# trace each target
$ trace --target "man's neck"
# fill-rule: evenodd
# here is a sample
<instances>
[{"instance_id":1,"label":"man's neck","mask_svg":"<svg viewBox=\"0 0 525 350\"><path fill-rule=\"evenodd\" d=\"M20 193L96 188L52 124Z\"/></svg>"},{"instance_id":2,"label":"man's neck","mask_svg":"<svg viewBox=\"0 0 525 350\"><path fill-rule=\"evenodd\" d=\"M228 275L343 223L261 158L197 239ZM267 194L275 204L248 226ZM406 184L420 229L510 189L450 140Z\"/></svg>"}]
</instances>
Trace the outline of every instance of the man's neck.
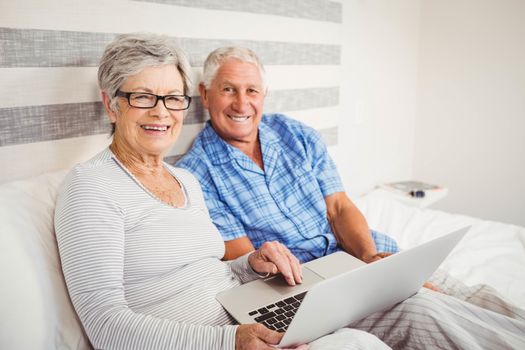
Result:
<instances>
[{"instance_id":1,"label":"man's neck","mask_svg":"<svg viewBox=\"0 0 525 350\"><path fill-rule=\"evenodd\" d=\"M243 142L233 141L227 142L231 145L237 148L246 155L256 164L264 171L264 165L262 153L262 149L258 137L252 142Z\"/></svg>"}]
</instances>

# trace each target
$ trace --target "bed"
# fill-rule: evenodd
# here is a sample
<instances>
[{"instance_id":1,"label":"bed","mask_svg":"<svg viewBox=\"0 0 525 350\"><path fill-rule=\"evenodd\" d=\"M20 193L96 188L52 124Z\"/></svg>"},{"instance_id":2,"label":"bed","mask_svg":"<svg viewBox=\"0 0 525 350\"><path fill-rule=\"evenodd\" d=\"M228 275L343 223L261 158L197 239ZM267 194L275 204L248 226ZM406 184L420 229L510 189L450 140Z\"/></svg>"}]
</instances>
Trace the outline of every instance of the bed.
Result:
<instances>
[{"instance_id":1,"label":"bed","mask_svg":"<svg viewBox=\"0 0 525 350\"><path fill-rule=\"evenodd\" d=\"M54 203L58 187L65 175L64 171L46 174L26 180L12 182L0 185L0 265L2 280L2 297L0 301L0 348L13 350L24 349L91 349L71 305L61 272L53 228ZM471 229L441 267L468 284L485 283L490 284L513 303L525 308L525 228L427 209L420 209L406 206L394 200L371 194L355 200L365 215L371 227L391 235L398 240L401 247L407 248L467 225L472 225Z\"/></svg>"},{"instance_id":2,"label":"bed","mask_svg":"<svg viewBox=\"0 0 525 350\"><path fill-rule=\"evenodd\" d=\"M483 283L490 285L515 304L521 307L525 307L525 228L518 226L429 209L422 209L405 205L396 200L387 198L373 192L355 201L368 220L369 226L381 232L387 233L397 240L401 248L408 248L471 224L471 228L463 239L440 267L468 285Z\"/></svg>"}]
</instances>

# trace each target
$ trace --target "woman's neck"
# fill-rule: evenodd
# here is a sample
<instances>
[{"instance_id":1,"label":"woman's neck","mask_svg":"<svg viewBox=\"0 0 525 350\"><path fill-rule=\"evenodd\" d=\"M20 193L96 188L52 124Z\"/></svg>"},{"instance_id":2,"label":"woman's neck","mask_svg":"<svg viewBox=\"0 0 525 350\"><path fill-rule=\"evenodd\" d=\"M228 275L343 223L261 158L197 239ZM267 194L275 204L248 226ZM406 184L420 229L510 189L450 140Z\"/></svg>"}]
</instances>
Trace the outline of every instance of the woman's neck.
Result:
<instances>
[{"instance_id":1,"label":"woman's neck","mask_svg":"<svg viewBox=\"0 0 525 350\"><path fill-rule=\"evenodd\" d=\"M135 176L145 176L143 175L152 176L160 175L164 172L163 161L163 157L160 155L149 155L141 154L127 145L120 142L115 142L115 139L110 146L110 149L120 162Z\"/></svg>"}]
</instances>

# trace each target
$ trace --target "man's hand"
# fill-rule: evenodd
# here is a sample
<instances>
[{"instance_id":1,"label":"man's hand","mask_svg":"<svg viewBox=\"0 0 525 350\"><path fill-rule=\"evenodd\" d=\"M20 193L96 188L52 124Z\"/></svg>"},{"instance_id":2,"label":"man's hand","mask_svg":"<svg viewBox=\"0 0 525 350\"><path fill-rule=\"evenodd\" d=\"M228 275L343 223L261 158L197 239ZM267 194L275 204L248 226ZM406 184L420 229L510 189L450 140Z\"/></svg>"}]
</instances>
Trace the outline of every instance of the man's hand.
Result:
<instances>
[{"instance_id":1,"label":"man's hand","mask_svg":"<svg viewBox=\"0 0 525 350\"><path fill-rule=\"evenodd\" d=\"M372 255L365 255L362 260L367 263L371 263L375 261L379 260L388 256L392 255L392 253L384 252L380 252Z\"/></svg>"},{"instance_id":2,"label":"man's hand","mask_svg":"<svg viewBox=\"0 0 525 350\"><path fill-rule=\"evenodd\" d=\"M445 294L440 288L433 284L429 282L427 282L422 286L428 289L433 290L433 291Z\"/></svg>"},{"instance_id":3,"label":"man's hand","mask_svg":"<svg viewBox=\"0 0 525 350\"><path fill-rule=\"evenodd\" d=\"M260 324L247 324L245 325L241 325L237 328L236 335L235 348L236 350L253 349L257 350L258 349L274 350L275 348L270 345L277 345L280 341L284 333L273 331Z\"/></svg>"},{"instance_id":4,"label":"man's hand","mask_svg":"<svg viewBox=\"0 0 525 350\"><path fill-rule=\"evenodd\" d=\"M295 285L302 282L302 275L300 262L298 260L284 245L276 241L272 241L270 242L265 242L260 248L249 255L248 261L253 270L259 273L266 273L275 274L280 272L288 283L291 285Z\"/></svg>"}]
</instances>

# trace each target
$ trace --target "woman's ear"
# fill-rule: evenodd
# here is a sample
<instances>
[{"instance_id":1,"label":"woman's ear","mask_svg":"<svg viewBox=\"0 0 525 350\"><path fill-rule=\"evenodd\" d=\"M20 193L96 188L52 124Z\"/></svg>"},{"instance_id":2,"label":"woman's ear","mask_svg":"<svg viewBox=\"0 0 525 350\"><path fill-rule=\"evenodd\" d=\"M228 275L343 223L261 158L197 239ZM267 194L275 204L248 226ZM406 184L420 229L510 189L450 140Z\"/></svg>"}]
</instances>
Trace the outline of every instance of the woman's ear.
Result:
<instances>
[{"instance_id":1,"label":"woman's ear","mask_svg":"<svg viewBox=\"0 0 525 350\"><path fill-rule=\"evenodd\" d=\"M110 102L111 100L108 95L105 91L102 91L101 95L102 97L102 101L107 114L111 122L112 123L116 123L117 117L116 113L111 109Z\"/></svg>"}]
</instances>

